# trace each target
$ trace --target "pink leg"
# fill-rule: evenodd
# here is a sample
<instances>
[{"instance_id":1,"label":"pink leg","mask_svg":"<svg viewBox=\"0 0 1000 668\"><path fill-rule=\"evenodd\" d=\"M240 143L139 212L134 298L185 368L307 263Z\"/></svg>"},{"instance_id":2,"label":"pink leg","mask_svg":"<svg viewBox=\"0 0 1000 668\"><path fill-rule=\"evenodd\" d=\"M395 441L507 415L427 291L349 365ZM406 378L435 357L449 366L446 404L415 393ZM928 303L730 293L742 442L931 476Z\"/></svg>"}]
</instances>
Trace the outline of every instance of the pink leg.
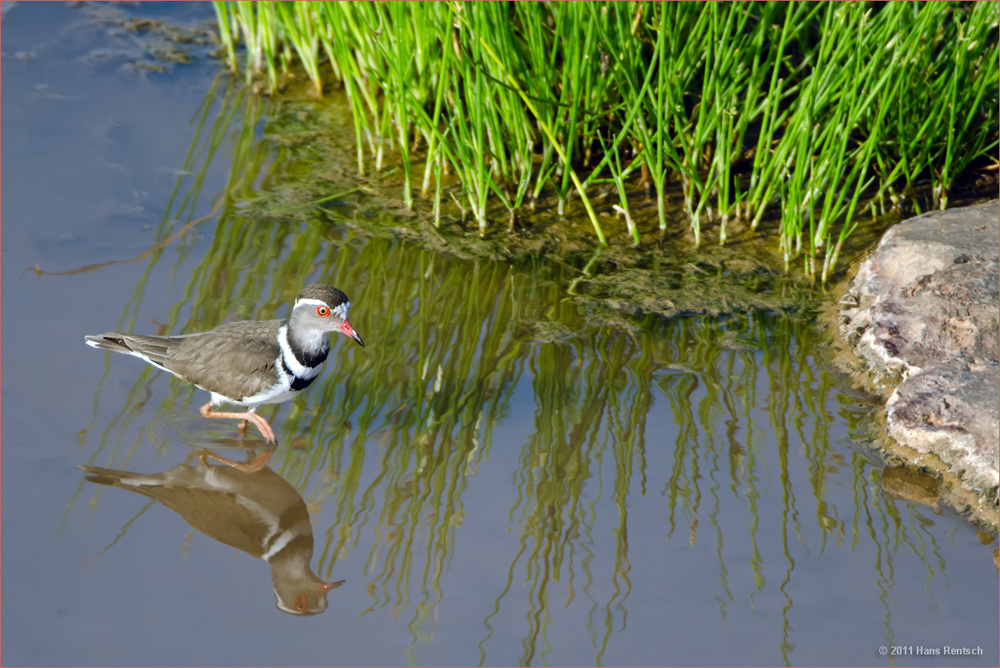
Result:
<instances>
[{"instance_id":1,"label":"pink leg","mask_svg":"<svg viewBox=\"0 0 1000 668\"><path fill-rule=\"evenodd\" d=\"M230 418L243 420L238 427L242 427L239 431L245 431L247 421L253 422L254 424L269 443L277 443L275 435L271 427L265 418L253 412L233 412L215 411L211 410L212 403L210 402L201 407L200 412L205 418Z\"/></svg>"},{"instance_id":2,"label":"pink leg","mask_svg":"<svg viewBox=\"0 0 1000 668\"><path fill-rule=\"evenodd\" d=\"M213 453L207 450L202 450L197 453L197 457L203 466L209 466L208 460L210 459L227 465L247 473L253 473L261 470L266 467L275 449L273 446L269 446L266 451L257 456L253 459L246 462L237 462Z\"/></svg>"}]
</instances>

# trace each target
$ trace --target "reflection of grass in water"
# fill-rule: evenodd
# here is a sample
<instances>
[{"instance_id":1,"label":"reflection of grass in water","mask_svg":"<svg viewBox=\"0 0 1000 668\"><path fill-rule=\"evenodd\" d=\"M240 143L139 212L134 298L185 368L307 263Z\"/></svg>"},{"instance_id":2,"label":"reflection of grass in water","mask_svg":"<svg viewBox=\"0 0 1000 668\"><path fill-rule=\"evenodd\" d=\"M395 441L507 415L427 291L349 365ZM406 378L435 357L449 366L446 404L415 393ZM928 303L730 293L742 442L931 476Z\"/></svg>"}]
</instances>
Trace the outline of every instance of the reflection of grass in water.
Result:
<instances>
[{"instance_id":1,"label":"reflection of grass in water","mask_svg":"<svg viewBox=\"0 0 1000 668\"><path fill-rule=\"evenodd\" d=\"M202 330L219 324L236 303L248 308L235 317L271 317L283 310L312 276L347 288L355 306L351 319L371 345L363 350L338 344L318 384L287 408L274 465L325 514L316 532L320 547L316 572L329 579L338 560L370 543L365 565L372 608L409 616L415 647L427 641L466 512L462 497L476 471L505 461L492 455L494 427L509 416L514 389L531 387L535 403L534 429L521 448L512 482L517 495L508 520L519 528L519 550L509 565L507 588L499 591L480 646L484 660L493 622L504 608L524 605L512 597L513 583L525 581L527 627L522 662L545 658L550 605L588 605L589 635L598 661L623 619L633 588L629 573L629 502L635 496L662 492L669 503L661 530L690 543L711 540L719 565L721 615L740 592L729 571L740 566L749 569L750 599L765 589L766 554L757 543L760 532L779 532L788 581L794 572L793 546L823 550L828 536L850 531L857 546L868 540L881 550L875 570L885 601L891 594L893 553L903 546L926 555L918 518L891 530L895 503L858 482L850 525L840 518L823 485L829 466L844 466L830 453L826 409L835 385L809 341L816 335L807 320L755 313L726 319L688 318L612 322L566 299L566 287L578 273L569 267L458 263L376 237L360 238L327 224L337 210L289 214L267 209L271 188L291 165L275 122L264 123L263 140L256 135L263 109L261 101L229 93L214 126L203 115L192 153L206 167L223 135L236 131L230 186L223 195L210 248L192 274L183 299L171 309L167 327L173 332ZM733 513L731 498L741 497L751 555L745 565L725 562L722 529ZM114 423L119 441L146 396L152 370L143 370ZM781 518L762 515L758 503L769 475L781 483ZM191 388L178 382L160 408L165 414L199 403ZM656 411L669 413L677 430L675 443L663 443L646 425ZM159 253L151 258L122 322L130 326ZM122 457L107 428L90 460ZM671 464L667 470L649 470L651 448L670 448ZM186 216L193 216L200 178L193 189L175 200ZM805 500L815 504L816 523L803 521ZM929 561L932 574L941 571L940 561ZM891 532L893 545L878 543ZM769 429L777 442L763 440Z\"/></svg>"}]
</instances>

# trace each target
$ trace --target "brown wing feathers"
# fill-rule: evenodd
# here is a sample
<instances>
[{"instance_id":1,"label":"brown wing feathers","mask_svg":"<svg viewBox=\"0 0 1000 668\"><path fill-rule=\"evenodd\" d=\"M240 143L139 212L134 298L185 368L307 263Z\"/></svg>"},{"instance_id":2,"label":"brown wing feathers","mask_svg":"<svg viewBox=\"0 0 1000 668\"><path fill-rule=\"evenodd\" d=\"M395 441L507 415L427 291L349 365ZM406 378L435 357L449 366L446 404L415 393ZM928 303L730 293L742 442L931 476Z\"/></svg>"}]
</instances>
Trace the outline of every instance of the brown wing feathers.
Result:
<instances>
[{"instance_id":1,"label":"brown wing feathers","mask_svg":"<svg viewBox=\"0 0 1000 668\"><path fill-rule=\"evenodd\" d=\"M138 356L206 390L237 400L255 395L263 390L272 376L259 372L273 369L280 352L277 342L277 333L282 323L278 320L264 321L241 321L226 324L205 333L173 337L163 337L110 333L85 338L94 347Z\"/></svg>"}]
</instances>

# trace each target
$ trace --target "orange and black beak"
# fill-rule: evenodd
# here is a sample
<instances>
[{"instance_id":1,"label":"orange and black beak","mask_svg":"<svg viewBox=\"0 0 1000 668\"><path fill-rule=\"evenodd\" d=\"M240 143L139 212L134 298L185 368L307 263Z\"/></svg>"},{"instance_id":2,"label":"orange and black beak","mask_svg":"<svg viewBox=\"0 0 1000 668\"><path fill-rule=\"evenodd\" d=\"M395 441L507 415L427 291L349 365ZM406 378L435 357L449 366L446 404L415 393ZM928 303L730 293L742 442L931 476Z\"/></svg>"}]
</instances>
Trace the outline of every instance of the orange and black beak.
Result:
<instances>
[{"instance_id":1,"label":"orange and black beak","mask_svg":"<svg viewBox=\"0 0 1000 668\"><path fill-rule=\"evenodd\" d=\"M344 320L340 325L340 330L346 335L350 337L361 346L364 347L365 345L361 337L354 329L348 320Z\"/></svg>"}]
</instances>

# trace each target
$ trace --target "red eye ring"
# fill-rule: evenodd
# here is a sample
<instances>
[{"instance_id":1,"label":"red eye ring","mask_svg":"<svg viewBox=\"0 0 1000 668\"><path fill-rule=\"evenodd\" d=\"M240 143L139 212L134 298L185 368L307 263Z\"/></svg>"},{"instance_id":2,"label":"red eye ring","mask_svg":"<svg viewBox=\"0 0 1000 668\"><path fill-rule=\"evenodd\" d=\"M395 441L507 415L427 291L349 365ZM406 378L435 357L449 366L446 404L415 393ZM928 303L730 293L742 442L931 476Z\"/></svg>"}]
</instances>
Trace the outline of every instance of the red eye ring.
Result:
<instances>
[{"instance_id":1,"label":"red eye ring","mask_svg":"<svg viewBox=\"0 0 1000 668\"><path fill-rule=\"evenodd\" d=\"M317 315L321 317L328 317L330 314L330 309L325 306L317 306L316 309Z\"/></svg>"}]
</instances>

